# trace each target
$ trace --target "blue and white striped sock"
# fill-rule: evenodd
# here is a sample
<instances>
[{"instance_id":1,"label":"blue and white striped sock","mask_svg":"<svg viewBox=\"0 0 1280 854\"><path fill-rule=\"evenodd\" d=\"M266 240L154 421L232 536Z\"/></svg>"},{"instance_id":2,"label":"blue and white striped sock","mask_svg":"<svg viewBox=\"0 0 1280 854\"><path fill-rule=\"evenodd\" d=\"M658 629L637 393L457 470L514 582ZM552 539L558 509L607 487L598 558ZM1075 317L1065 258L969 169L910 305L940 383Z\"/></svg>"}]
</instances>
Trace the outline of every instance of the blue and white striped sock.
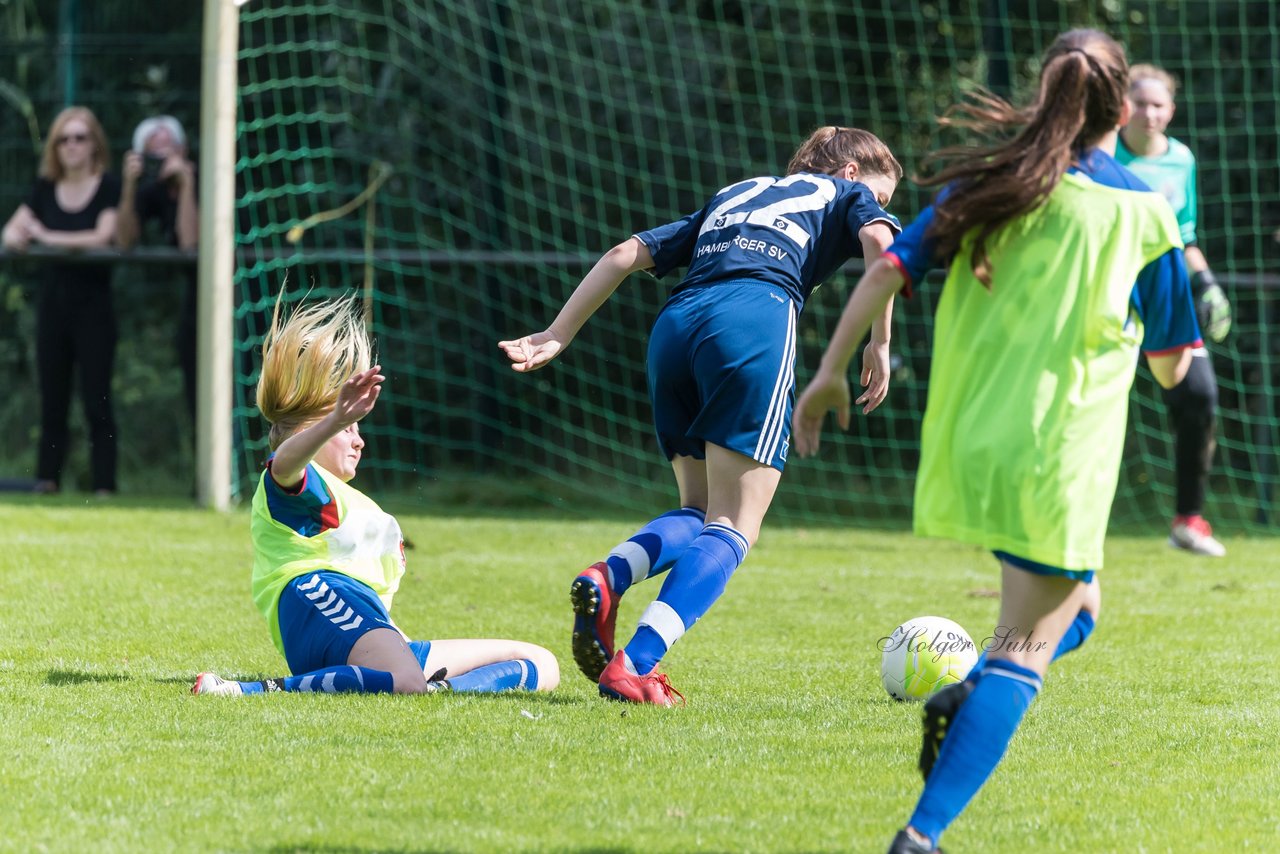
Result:
<instances>
[{"instance_id":1,"label":"blue and white striped sock","mask_svg":"<svg viewBox=\"0 0 1280 854\"><path fill-rule=\"evenodd\" d=\"M966 806L987 780L1002 758L1027 709L1040 689L1042 680L1035 672L1005 660L988 661L976 677L976 684L950 724L938 756L909 823L912 828L928 836L936 847L941 834Z\"/></svg>"},{"instance_id":2,"label":"blue and white striped sock","mask_svg":"<svg viewBox=\"0 0 1280 854\"><path fill-rule=\"evenodd\" d=\"M717 522L705 526L700 534L673 566L658 597L643 613L638 630L624 650L639 674L648 674L674 643L706 613L723 592L730 577L746 557L749 547L746 537L732 527Z\"/></svg>"},{"instance_id":3,"label":"blue and white striped sock","mask_svg":"<svg viewBox=\"0 0 1280 854\"><path fill-rule=\"evenodd\" d=\"M633 536L613 549L606 560L609 570L611 589L619 596L634 584L662 573L671 568L702 530L705 517L704 511L691 507L685 507L661 515L650 521Z\"/></svg>"},{"instance_id":4,"label":"blue and white striped sock","mask_svg":"<svg viewBox=\"0 0 1280 854\"><path fill-rule=\"evenodd\" d=\"M392 693L395 686L392 673L367 668L344 665L287 677L256 682L240 682L243 694L252 694L275 691L336 693L345 692L370 693Z\"/></svg>"}]
</instances>

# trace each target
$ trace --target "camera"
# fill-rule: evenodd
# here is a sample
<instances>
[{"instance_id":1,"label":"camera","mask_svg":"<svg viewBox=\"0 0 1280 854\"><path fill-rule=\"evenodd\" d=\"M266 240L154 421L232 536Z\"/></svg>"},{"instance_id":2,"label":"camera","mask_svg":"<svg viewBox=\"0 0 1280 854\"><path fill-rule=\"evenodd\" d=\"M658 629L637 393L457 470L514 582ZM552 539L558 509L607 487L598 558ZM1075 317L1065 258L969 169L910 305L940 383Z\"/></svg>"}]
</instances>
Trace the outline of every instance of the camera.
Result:
<instances>
[{"instance_id":1,"label":"camera","mask_svg":"<svg viewBox=\"0 0 1280 854\"><path fill-rule=\"evenodd\" d=\"M161 168L165 161L165 157L149 154L143 154L143 166L140 178L141 182L146 183L151 183L158 180Z\"/></svg>"}]
</instances>

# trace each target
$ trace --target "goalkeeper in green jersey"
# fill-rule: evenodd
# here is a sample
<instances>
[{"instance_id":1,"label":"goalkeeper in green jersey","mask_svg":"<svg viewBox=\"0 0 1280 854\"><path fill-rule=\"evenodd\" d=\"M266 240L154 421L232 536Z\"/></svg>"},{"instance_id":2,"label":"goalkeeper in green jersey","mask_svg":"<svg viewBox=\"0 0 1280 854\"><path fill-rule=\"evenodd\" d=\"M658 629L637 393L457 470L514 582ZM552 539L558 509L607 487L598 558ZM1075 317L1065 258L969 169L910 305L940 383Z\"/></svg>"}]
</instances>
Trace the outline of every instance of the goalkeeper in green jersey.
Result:
<instances>
[{"instance_id":1,"label":"goalkeeper in green jersey","mask_svg":"<svg viewBox=\"0 0 1280 854\"><path fill-rule=\"evenodd\" d=\"M1131 66L1129 95L1133 105L1132 117L1121 132L1115 158L1168 200L1175 213L1184 245L1184 254L1201 329L1206 339L1221 343L1231 328L1230 306L1196 242L1196 160L1186 145L1164 133L1174 113L1175 80L1169 73L1151 64ZM1211 528L1202 515L1208 475L1216 446L1215 429L1218 389L1208 350L1198 347L1184 382L1163 392L1175 435L1176 514L1171 526L1170 545L1199 554L1218 557L1225 555L1225 547L1213 536Z\"/></svg>"}]
</instances>

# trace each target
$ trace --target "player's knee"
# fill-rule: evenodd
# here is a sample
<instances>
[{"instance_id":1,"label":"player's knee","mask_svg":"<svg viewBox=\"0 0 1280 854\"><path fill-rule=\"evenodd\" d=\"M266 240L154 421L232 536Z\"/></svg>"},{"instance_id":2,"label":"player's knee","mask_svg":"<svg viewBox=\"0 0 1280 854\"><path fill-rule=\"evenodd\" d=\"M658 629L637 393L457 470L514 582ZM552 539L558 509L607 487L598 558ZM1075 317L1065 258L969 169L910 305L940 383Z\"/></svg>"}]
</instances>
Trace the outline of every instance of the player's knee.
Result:
<instances>
[{"instance_id":1,"label":"player's knee","mask_svg":"<svg viewBox=\"0 0 1280 854\"><path fill-rule=\"evenodd\" d=\"M427 680L422 670L416 668L405 670L393 671L393 693L408 694L415 694L424 693L427 689Z\"/></svg>"},{"instance_id":2,"label":"player's knee","mask_svg":"<svg viewBox=\"0 0 1280 854\"><path fill-rule=\"evenodd\" d=\"M543 691L549 691L554 689L559 685L560 675L558 661L554 655L548 650L539 646L534 646L528 657L534 664L538 671L538 679L536 690Z\"/></svg>"}]
</instances>

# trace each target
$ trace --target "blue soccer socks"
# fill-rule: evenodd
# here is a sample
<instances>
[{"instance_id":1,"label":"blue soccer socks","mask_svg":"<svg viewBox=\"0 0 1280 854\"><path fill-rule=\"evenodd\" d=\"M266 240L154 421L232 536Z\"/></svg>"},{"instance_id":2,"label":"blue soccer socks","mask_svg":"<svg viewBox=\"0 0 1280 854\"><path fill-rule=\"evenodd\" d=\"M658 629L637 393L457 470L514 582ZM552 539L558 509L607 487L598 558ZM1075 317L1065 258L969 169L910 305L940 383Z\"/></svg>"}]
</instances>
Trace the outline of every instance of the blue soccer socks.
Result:
<instances>
[{"instance_id":1,"label":"blue soccer socks","mask_svg":"<svg viewBox=\"0 0 1280 854\"><path fill-rule=\"evenodd\" d=\"M393 693L395 680L390 672L346 665L318 670L310 673L252 682L232 682L208 673L201 674L193 688L195 694L257 694L281 691L289 692L358 693ZM531 660L517 659L478 667L443 683L429 683L428 690L450 689L458 692L491 693L509 690L537 690L539 676L537 667Z\"/></svg>"},{"instance_id":2,"label":"blue soccer socks","mask_svg":"<svg viewBox=\"0 0 1280 854\"><path fill-rule=\"evenodd\" d=\"M446 680L449 687L455 692L492 693L511 690L520 690L533 691L538 687L538 670L533 661L525 659L515 659L478 667L460 675Z\"/></svg>"},{"instance_id":3,"label":"blue soccer socks","mask_svg":"<svg viewBox=\"0 0 1280 854\"><path fill-rule=\"evenodd\" d=\"M392 693L395 686L392 673L368 668L344 665L319 670L304 674L255 682L243 682L239 683L244 694L252 694L277 691L338 693L343 692L371 693Z\"/></svg>"},{"instance_id":4,"label":"blue soccer socks","mask_svg":"<svg viewBox=\"0 0 1280 854\"><path fill-rule=\"evenodd\" d=\"M1095 619L1089 611L1081 609L1073 622L1066 631L1055 652L1053 659L1055 661L1083 644L1088 638L1094 629L1095 625Z\"/></svg>"},{"instance_id":5,"label":"blue soccer socks","mask_svg":"<svg viewBox=\"0 0 1280 854\"><path fill-rule=\"evenodd\" d=\"M930 837L935 847L942 832L966 806L990 776L1002 758L1013 735L1041 686L1041 679L1035 672L1004 660L996 660L985 664L981 672L976 674L976 684L952 721L909 824L912 828Z\"/></svg>"},{"instance_id":6,"label":"blue soccer socks","mask_svg":"<svg viewBox=\"0 0 1280 854\"><path fill-rule=\"evenodd\" d=\"M632 585L670 569L701 532L704 524L704 512L696 508L686 507L660 515L649 522L633 536L613 549L607 559L610 587L619 597Z\"/></svg>"},{"instance_id":7,"label":"blue soccer socks","mask_svg":"<svg viewBox=\"0 0 1280 854\"><path fill-rule=\"evenodd\" d=\"M749 548L746 538L732 527L718 523L707 524L673 566L657 599L649 606L641 617L639 629L624 651L640 675L648 674L676 640L702 616L706 613L723 592L730 577L745 558Z\"/></svg>"}]
</instances>

